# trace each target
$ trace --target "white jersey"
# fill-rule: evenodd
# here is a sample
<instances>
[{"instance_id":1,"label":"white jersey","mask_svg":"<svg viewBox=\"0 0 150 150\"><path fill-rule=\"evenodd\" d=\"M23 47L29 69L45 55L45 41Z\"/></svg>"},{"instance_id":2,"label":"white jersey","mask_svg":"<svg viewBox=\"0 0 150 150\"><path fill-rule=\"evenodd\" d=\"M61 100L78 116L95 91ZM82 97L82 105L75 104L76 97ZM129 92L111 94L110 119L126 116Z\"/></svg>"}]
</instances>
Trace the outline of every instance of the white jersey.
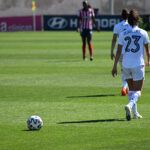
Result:
<instances>
[{"instance_id":1,"label":"white jersey","mask_svg":"<svg viewBox=\"0 0 150 150\"><path fill-rule=\"evenodd\" d=\"M128 68L134 68L143 65L145 65L144 60L144 45L149 43L149 38L148 33L144 30L136 26L135 27L131 27L129 28L125 31L121 33L119 37L118 44L123 46L122 51L123 57L123 61L122 63L123 67Z\"/></svg>"},{"instance_id":2,"label":"white jersey","mask_svg":"<svg viewBox=\"0 0 150 150\"><path fill-rule=\"evenodd\" d=\"M128 22L124 20L114 26L114 28L113 33L118 35L119 36L121 32L125 31L129 26Z\"/></svg>"},{"instance_id":3,"label":"white jersey","mask_svg":"<svg viewBox=\"0 0 150 150\"><path fill-rule=\"evenodd\" d=\"M127 21L128 20L124 20L120 22L114 26L114 28L113 33L117 35L119 38L120 33L128 29L130 26ZM122 55L121 55L119 60L120 62L121 64L122 62ZM117 52L117 49L116 50Z\"/></svg>"}]
</instances>

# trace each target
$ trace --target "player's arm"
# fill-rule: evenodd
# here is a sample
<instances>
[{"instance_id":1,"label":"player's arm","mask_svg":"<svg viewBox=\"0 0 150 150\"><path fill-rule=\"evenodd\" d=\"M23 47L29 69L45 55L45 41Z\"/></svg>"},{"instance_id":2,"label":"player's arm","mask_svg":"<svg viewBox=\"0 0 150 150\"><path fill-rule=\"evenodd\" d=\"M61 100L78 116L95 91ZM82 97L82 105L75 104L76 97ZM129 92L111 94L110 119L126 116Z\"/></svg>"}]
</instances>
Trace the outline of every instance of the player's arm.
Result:
<instances>
[{"instance_id":1,"label":"player's arm","mask_svg":"<svg viewBox=\"0 0 150 150\"><path fill-rule=\"evenodd\" d=\"M114 78L116 74L117 76L117 66L119 59L121 55L122 49L123 46L119 44L118 45L117 51L116 55L113 67L112 71L112 75Z\"/></svg>"},{"instance_id":2,"label":"player's arm","mask_svg":"<svg viewBox=\"0 0 150 150\"><path fill-rule=\"evenodd\" d=\"M149 66L150 66L150 53L148 44L143 45L145 46L146 54L147 60L146 65Z\"/></svg>"},{"instance_id":3,"label":"player's arm","mask_svg":"<svg viewBox=\"0 0 150 150\"><path fill-rule=\"evenodd\" d=\"M146 65L149 66L150 66L150 57L149 44L150 42L149 37L147 32L146 31L144 38L145 36L144 41L144 45L146 53L147 60Z\"/></svg>"},{"instance_id":4,"label":"player's arm","mask_svg":"<svg viewBox=\"0 0 150 150\"><path fill-rule=\"evenodd\" d=\"M79 17L78 16L78 20L77 23L78 21L77 26L77 31L80 32L80 28L81 18Z\"/></svg>"},{"instance_id":5,"label":"player's arm","mask_svg":"<svg viewBox=\"0 0 150 150\"><path fill-rule=\"evenodd\" d=\"M116 45L117 39L117 34L113 34L111 45L111 49L110 56L113 61L113 58L115 58L114 50Z\"/></svg>"},{"instance_id":6,"label":"player's arm","mask_svg":"<svg viewBox=\"0 0 150 150\"><path fill-rule=\"evenodd\" d=\"M92 19L93 23L96 28L97 31L100 31L100 27L99 27L97 22L96 21L95 16L93 16Z\"/></svg>"},{"instance_id":7,"label":"player's arm","mask_svg":"<svg viewBox=\"0 0 150 150\"><path fill-rule=\"evenodd\" d=\"M123 33L119 35L118 44L117 51L114 63L113 67L112 72L113 77L115 77L116 74L117 76L117 65L122 52L122 49L124 42L123 38L124 39Z\"/></svg>"},{"instance_id":8,"label":"player's arm","mask_svg":"<svg viewBox=\"0 0 150 150\"><path fill-rule=\"evenodd\" d=\"M80 32L80 28L82 17L81 19L81 15L80 12L81 14L80 10L79 13L77 17L77 32Z\"/></svg>"},{"instance_id":9,"label":"player's arm","mask_svg":"<svg viewBox=\"0 0 150 150\"><path fill-rule=\"evenodd\" d=\"M97 31L100 31L100 28L97 22L96 22L94 10L90 5L90 7L92 10L92 20L93 24L96 28Z\"/></svg>"}]
</instances>

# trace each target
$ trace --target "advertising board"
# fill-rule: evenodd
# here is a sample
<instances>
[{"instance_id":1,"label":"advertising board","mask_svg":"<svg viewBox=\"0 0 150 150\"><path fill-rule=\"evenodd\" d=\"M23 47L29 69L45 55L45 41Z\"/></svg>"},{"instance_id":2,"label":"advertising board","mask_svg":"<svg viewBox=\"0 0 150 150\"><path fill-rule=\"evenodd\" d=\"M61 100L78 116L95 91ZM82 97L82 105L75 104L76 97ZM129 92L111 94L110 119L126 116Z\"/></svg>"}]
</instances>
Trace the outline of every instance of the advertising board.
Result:
<instances>
[{"instance_id":1,"label":"advertising board","mask_svg":"<svg viewBox=\"0 0 150 150\"><path fill-rule=\"evenodd\" d=\"M34 28L33 17L31 16L25 16L23 17L6 17L0 18L0 32L5 32L20 31L31 31L35 29ZM36 29L34 30L39 31L42 30L42 25L41 16L36 16Z\"/></svg>"}]
</instances>

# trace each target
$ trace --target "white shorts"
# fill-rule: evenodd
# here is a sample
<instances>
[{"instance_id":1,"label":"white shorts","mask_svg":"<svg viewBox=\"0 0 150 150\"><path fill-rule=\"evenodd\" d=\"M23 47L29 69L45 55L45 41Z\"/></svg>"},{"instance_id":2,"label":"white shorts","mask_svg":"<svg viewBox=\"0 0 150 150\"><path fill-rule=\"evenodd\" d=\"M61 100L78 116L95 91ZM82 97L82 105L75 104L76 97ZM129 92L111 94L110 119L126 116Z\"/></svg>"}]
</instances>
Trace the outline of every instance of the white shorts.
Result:
<instances>
[{"instance_id":1,"label":"white shorts","mask_svg":"<svg viewBox=\"0 0 150 150\"><path fill-rule=\"evenodd\" d=\"M134 68L124 68L123 66L123 72L125 79L133 79L133 81L143 80L145 77L145 66L141 65L143 66L141 66Z\"/></svg>"}]
</instances>

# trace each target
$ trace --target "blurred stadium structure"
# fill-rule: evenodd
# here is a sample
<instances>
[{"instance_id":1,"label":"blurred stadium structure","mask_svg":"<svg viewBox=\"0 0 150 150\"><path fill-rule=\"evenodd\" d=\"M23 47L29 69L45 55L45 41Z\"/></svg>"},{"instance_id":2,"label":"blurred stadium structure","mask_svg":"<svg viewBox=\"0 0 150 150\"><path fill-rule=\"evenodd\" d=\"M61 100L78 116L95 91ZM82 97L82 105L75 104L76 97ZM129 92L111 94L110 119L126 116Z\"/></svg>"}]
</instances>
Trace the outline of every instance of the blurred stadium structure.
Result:
<instances>
[{"instance_id":1,"label":"blurred stadium structure","mask_svg":"<svg viewBox=\"0 0 150 150\"><path fill-rule=\"evenodd\" d=\"M122 8L129 8L129 9L133 8L137 9L140 13L141 14L150 14L150 0L89 0L89 1L93 7L98 9L99 10L99 14L114 14L116 15L121 13ZM77 14L78 8L79 10L82 6L81 5L82 0L36 0L37 5L37 9L36 13L37 15L50 14L50 15L55 14ZM0 17L13 16L23 16L32 15L31 6L31 4L32 0L0 0Z\"/></svg>"}]
</instances>

